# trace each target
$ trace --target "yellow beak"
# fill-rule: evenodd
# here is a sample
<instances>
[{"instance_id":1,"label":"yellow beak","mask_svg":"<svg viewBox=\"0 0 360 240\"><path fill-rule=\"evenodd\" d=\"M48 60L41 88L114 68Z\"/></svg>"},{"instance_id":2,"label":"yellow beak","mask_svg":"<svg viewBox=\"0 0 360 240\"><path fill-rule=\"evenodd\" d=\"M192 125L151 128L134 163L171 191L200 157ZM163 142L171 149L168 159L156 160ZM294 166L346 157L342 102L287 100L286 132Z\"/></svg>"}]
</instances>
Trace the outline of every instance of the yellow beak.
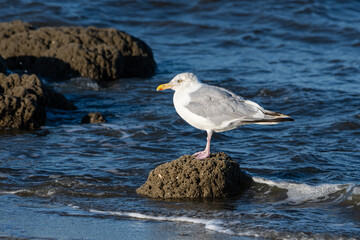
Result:
<instances>
[{"instance_id":1,"label":"yellow beak","mask_svg":"<svg viewBox=\"0 0 360 240\"><path fill-rule=\"evenodd\" d=\"M168 83L165 84L162 84L157 87L156 91L160 91L172 88L174 86Z\"/></svg>"}]
</instances>

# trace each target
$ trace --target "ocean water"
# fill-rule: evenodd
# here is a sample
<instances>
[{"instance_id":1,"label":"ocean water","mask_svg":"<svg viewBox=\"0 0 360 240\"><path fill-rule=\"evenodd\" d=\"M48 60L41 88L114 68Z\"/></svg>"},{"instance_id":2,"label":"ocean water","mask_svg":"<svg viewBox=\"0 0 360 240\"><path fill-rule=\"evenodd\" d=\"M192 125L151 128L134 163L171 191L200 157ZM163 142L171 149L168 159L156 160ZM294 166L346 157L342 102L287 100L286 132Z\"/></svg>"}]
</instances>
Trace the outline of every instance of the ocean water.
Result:
<instances>
[{"instance_id":1,"label":"ocean water","mask_svg":"<svg viewBox=\"0 0 360 240\"><path fill-rule=\"evenodd\" d=\"M110 27L125 31L143 40L152 48L158 67L156 75L147 79L121 79L105 84L99 84L89 79L80 78L48 83L74 101L79 110L73 111L49 110L46 126L34 131L4 130L0 131L0 238L11 239L264 239L360 239L360 2L351 1L193 1L188 3L176 1L71 1L1 0L0 5L0 21L20 19L31 23L36 27L70 25ZM168 81L179 72L195 72L203 82L224 87L267 108L292 116L297 121L271 126L248 125L229 132L213 134L212 151L226 151L254 180L252 187L240 196L227 199L186 201L164 201L145 198L135 194L135 189L145 182L150 171L158 165L176 158L202 150L206 141L206 133L193 128L180 119L173 108L171 91L155 92L157 86ZM82 116L95 111L101 112L108 121L104 124L86 125L80 124Z\"/></svg>"}]
</instances>

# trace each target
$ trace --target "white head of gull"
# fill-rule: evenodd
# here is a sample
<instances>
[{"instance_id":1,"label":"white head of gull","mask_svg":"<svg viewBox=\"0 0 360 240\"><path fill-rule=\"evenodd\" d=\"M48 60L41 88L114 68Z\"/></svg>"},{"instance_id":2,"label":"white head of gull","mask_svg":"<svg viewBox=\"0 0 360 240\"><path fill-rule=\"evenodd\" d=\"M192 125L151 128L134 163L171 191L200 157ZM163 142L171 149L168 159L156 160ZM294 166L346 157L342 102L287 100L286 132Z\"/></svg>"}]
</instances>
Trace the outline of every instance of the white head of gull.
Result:
<instances>
[{"instance_id":1,"label":"white head of gull","mask_svg":"<svg viewBox=\"0 0 360 240\"><path fill-rule=\"evenodd\" d=\"M213 132L221 132L231 130L246 124L261 124L265 125L274 124L285 121L294 121L289 116L276 112L266 110L256 103L245 99L223 88L205 84L200 82L195 74L191 73L182 73L177 75L168 83L157 86L157 91L161 91L167 89L171 89L175 91L173 98L174 107L179 115L189 124L198 129L207 131L207 143L204 150L193 154L199 159L203 159L209 157L210 153L210 143Z\"/></svg>"}]
</instances>

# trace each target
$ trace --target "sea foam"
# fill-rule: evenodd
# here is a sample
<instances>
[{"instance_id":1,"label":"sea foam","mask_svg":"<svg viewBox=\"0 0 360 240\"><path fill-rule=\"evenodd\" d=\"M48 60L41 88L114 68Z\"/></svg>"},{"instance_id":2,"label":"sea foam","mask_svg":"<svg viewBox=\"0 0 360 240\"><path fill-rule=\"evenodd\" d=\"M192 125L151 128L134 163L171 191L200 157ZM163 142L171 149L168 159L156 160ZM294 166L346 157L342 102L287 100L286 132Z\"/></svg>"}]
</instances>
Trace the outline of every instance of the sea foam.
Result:
<instances>
[{"instance_id":1,"label":"sea foam","mask_svg":"<svg viewBox=\"0 0 360 240\"><path fill-rule=\"evenodd\" d=\"M343 197L344 196L355 188L355 184L351 183L343 184L326 184L314 185L314 186L303 183L293 183L282 181L277 182L258 177L253 177L253 180L258 183L265 184L271 187L276 187L287 190L287 197L286 201L295 204L299 204L304 202L313 201L323 201L328 199L331 195L339 192L340 191L344 191L344 193L340 194L339 197Z\"/></svg>"},{"instance_id":2,"label":"sea foam","mask_svg":"<svg viewBox=\"0 0 360 240\"><path fill-rule=\"evenodd\" d=\"M129 217L137 219L142 219L160 221L182 222L189 223L201 224L205 225L205 229L211 230L222 233L233 235L235 234L233 231L222 226L224 223L222 220L214 219L192 218L194 217L180 216L175 217L169 216L158 216L150 215L139 213L131 212L109 211L103 211L92 209L91 208L90 212L98 214L114 215L116 216Z\"/></svg>"}]
</instances>

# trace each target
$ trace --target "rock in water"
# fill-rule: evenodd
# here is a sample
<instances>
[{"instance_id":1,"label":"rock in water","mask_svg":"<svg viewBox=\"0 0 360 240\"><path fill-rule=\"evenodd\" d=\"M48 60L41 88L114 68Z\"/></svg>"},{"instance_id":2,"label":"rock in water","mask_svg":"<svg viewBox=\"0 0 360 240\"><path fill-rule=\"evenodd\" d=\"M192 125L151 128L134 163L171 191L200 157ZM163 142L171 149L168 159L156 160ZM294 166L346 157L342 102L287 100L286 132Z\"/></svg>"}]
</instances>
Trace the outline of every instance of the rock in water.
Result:
<instances>
[{"instance_id":1,"label":"rock in water","mask_svg":"<svg viewBox=\"0 0 360 240\"><path fill-rule=\"evenodd\" d=\"M128 77L145 77L153 75L155 72L156 66L151 49L143 41L128 34L114 29L110 29L91 27L43 27L36 30L31 24L18 21L0 23L0 52L5 59L9 69L25 70L28 72L54 79L67 79L81 76L96 80L111 80Z\"/></svg>"},{"instance_id":2,"label":"rock in water","mask_svg":"<svg viewBox=\"0 0 360 240\"><path fill-rule=\"evenodd\" d=\"M44 84L42 84L42 87L45 93L46 97L46 106L49 107L57 109L68 110L73 110L77 109L76 106L63 95L52 88Z\"/></svg>"},{"instance_id":3,"label":"rock in water","mask_svg":"<svg viewBox=\"0 0 360 240\"><path fill-rule=\"evenodd\" d=\"M46 100L41 82L35 75L24 75L20 76L17 74L12 74L8 76L0 73L0 128L24 128L26 129L37 128L44 124L46 119L46 112L45 110Z\"/></svg>"},{"instance_id":4,"label":"rock in water","mask_svg":"<svg viewBox=\"0 0 360 240\"><path fill-rule=\"evenodd\" d=\"M240 168L238 163L234 161L225 153L212 154L208 159L197 159L193 156L189 155L185 155L173 161L162 164L151 171L145 184L135 191L139 194L154 198L161 198L165 199L172 198L220 198L233 196L238 194L247 189L252 182L252 178L243 172Z\"/></svg>"},{"instance_id":5,"label":"rock in water","mask_svg":"<svg viewBox=\"0 0 360 240\"><path fill-rule=\"evenodd\" d=\"M1 55L0 58L0 73L2 73L6 74L7 70L6 62L5 61L2 57Z\"/></svg>"},{"instance_id":6,"label":"rock in water","mask_svg":"<svg viewBox=\"0 0 360 240\"><path fill-rule=\"evenodd\" d=\"M103 117L101 113L97 112L95 113L90 113L83 117L81 123L105 123L106 121L104 117Z\"/></svg>"},{"instance_id":7,"label":"rock in water","mask_svg":"<svg viewBox=\"0 0 360 240\"><path fill-rule=\"evenodd\" d=\"M61 94L56 92L52 89L43 85L40 80L36 75L25 75L11 74L7 76L4 74L0 73L0 128L11 128L32 129L37 128L45 124L46 118L46 106L69 110L76 107Z\"/></svg>"}]
</instances>

